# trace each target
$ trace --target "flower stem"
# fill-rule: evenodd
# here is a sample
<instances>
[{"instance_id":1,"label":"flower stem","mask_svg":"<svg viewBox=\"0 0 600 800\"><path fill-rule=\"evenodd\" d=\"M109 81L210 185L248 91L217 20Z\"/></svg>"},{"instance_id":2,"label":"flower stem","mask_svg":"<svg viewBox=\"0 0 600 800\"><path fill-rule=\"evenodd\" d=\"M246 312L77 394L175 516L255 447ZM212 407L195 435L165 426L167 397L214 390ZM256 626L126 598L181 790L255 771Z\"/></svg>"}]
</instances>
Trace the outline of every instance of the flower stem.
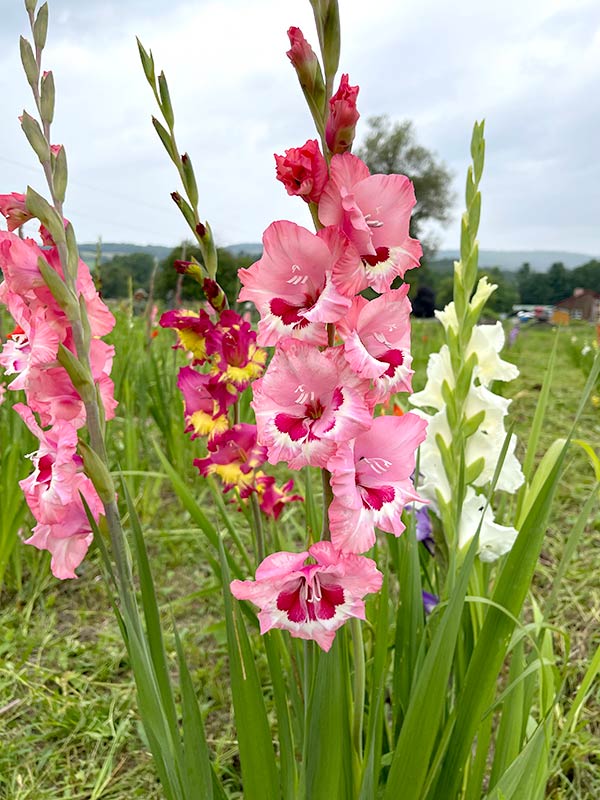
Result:
<instances>
[{"instance_id":1,"label":"flower stem","mask_svg":"<svg viewBox=\"0 0 600 800\"><path fill-rule=\"evenodd\" d=\"M323 510L321 536L321 541L329 541L331 540L329 525L329 507L333 498L333 494L330 481L331 477L331 473L326 469L322 468L321 472L323 491Z\"/></svg>"},{"instance_id":2,"label":"flower stem","mask_svg":"<svg viewBox=\"0 0 600 800\"><path fill-rule=\"evenodd\" d=\"M351 625L353 648L354 672L354 712L352 736L355 751L360 761L362 761L362 743L364 708L365 684L365 657L361 621L356 618L351 619Z\"/></svg>"},{"instance_id":3,"label":"flower stem","mask_svg":"<svg viewBox=\"0 0 600 800\"><path fill-rule=\"evenodd\" d=\"M264 560L265 556L264 534L260 507L257 494L253 491L251 498L252 515L256 550L257 559L259 563Z\"/></svg>"}]
</instances>

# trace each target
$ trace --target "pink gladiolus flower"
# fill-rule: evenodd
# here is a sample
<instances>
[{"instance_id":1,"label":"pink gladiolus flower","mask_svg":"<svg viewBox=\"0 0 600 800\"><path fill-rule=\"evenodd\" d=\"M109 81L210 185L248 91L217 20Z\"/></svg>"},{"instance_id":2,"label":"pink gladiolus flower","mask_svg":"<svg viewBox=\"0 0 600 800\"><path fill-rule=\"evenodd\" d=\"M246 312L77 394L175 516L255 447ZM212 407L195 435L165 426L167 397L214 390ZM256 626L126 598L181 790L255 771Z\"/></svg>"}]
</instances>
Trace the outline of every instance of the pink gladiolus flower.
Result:
<instances>
[{"instance_id":1,"label":"pink gladiolus flower","mask_svg":"<svg viewBox=\"0 0 600 800\"><path fill-rule=\"evenodd\" d=\"M348 310L352 302L335 288L332 277L339 261L346 263L347 251L352 249L344 236L334 243L330 233L325 236L319 236L291 222L278 220L269 226L263 236L264 251L261 259L247 269L241 269L238 274L243 287L238 300L254 302L261 315L258 331L258 343L263 346L275 345L282 337L291 336L322 346L327 344L326 323L337 322Z\"/></svg>"},{"instance_id":2,"label":"pink gladiolus flower","mask_svg":"<svg viewBox=\"0 0 600 800\"><path fill-rule=\"evenodd\" d=\"M245 424L236 424L232 428L214 436L208 443L209 456L203 459L195 459L194 464L202 475L218 474L224 484L223 489L225 493L236 486L241 497L247 497L254 489L255 469L265 462L267 454L265 447L257 443L257 433L255 425Z\"/></svg>"},{"instance_id":3,"label":"pink gladiolus flower","mask_svg":"<svg viewBox=\"0 0 600 800\"><path fill-rule=\"evenodd\" d=\"M227 408L234 403L237 398L238 394L234 387L219 381L217 377L199 373L191 367L184 367L179 370L177 385L183 395L185 407L184 416L186 423L185 432L191 432L191 439L201 436L213 436L226 430L229 426L227 415Z\"/></svg>"},{"instance_id":4,"label":"pink gladiolus flower","mask_svg":"<svg viewBox=\"0 0 600 800\"><path fill-rule=\"evenodd\" d=\"M368 168L360 159L348 153L333 156L330 167L330 178L323 191L319 205L319 218L325 226L340 226L357 250L363 260L366 282L380 293L387 291L395 277L404 275L407 269L418 267L422 251L420 243L409 235L410 216L416 201L412 183L407 177L400 175L370 175Z\"/></svg>"},{"instance_id":5,"label":"pink gladiolus flower","mask_svg":"<svg viewBox=\"0 0 600 800\"><path fill-rule=\"evenodd\" d=\"M38 259L42 256L60 277L64 277L57 248L43 250L31 239L22 239L11 233L0 231L0 266L6 282L0 288L0 301L9 304L10 295L17 295L21 302L33 310L40 305L47 307L46 318L59 320L63 327L68 326L68 321L42 278L38 265ZM85 300L92 336L104 336L114 328L115 319L97 293L87 265L79 259L76 286L79 293Z\"/></svg>"},{"instance_id":6,"label":"pink gladiolus flower","mask_svg":"<svg viewBox=\"0 0 600 800\"><path fill-rule=\"evenodd\" d=\"M288 630L293 637L314 640L325 652L330 649L337 630L350 617L365 619L364 595L380 591L383 577L372 560L365 557L338 553L330 542L322 541L311 546L306 553L277 552L269 556L258 566L255 581L234 580L231 584L232 594L238 599L250 600L261 609L258 615L262 635L273 628ZM308 558L317 563L304 564Z\"/></svg>"},{"instance_id":7,"label":"pink gladiolus flower","mask_svg":"<svg viewBox=\"0 0 600 800\"><path fill-rule=\"evenodd\" d=\"M338 443L349 440L370 427L372 420L371 411L365 399L368 383L356 375L345 360L341 348L329 348L322 352L308 344L287 338L278 348L264 377L254 384L254 398L252 405L256 414L259 442L267 446L270 464L286 461L293 470L306 465L325 467L329 458L334 454Z\"/></svg>"},{"instance_id":8,"label":"pink gladiolus flower","mask_svg":"<svg viewBox=\"0 0 600 800\"><path fill-rule=\"evenodd\" d=\"M359 86L349 86L348 74L343 74L337 91L331 98L329 102L330 110L326 125L326 143L331 153L336 154L344 153L350 149L354 140L356 124L360 116L356 106L357 97L359 90Z\"/></svg>"},{"instance_id":9,"label":"pink gladiolus flower","mask_svg":"<svg viewBox=\"0 0 600 800\"><path fill-rule=\"evenodd\" d=\"M261 472L257 472L255 483L259 498L259 503L261 510L265 515L273 517L274 521L278 519L286 504L297 501L303 502L304 498L297 494L291 494L294 483L292 479L288 481L280 487L276 485L274 477L268 476Z\"/></svg>"},{"instance_id":10,"label":"pink gladiolus flower","mask_svg":"<svg viewBox=\"0 0 600 800\"><path fill-rule=\"evenodd\" d=\"M398 536L405 530L400 517L405 504L420 500L410 479L415 467L416 449L425 438L426 422L414 414L408 413L401 417L381 416L374 419L370 430L357 436L355 440L341 443L335 455L330 459L327 467L332 473L331 485L334 497L329 509L329 517L332 542L341 552L365 553L375 542L375 527Z\"/></svg>"},{"instance_id":11,"label":"pink gladiolus flower","mask_svg":"<svg viewBox=\"0 0 600 800\"><path fill-rule=\"evenodd\" d=\"M80 472L73 479L72 490L77 499L64 506L64 516L59 522L52 524L38 523L33 530L32 536L24 542L48 551L52 554L51 565L52 573L60 579L76 578L75 569L82 562L93 538L93 533L79 494L83 495L93 516L97 521L102 511L102 504L89 479Z\"/></svg>"},{"instance_id":12,"label":"pink gladiolus flower","mask_svg":"<svg viewBox=\"0 0 600 800\"><path fill-rule=\"evenodd\" d=\"M0 195L0 212L7 220L8 231L13 231L32 219L33 215L28 212L26 208L26 199L24 194L14 192L6 195Z\"/></svg>"},{"instance_id":13,"label":"pink gladiolus flower","mask_svg":"<svg viewBox=\"0 0 600 800\"><path fill-rule=\"evenodd\" d=\"M328 178L327 163L319 148L317 140L308 140L304 145L298 148L291 148L285 151L285 156L275 154L276 168L276 176L284 185L288 194L292 196L300 196L304 201L318 203L323 189Z\"/></svg>"},{"instance_id":14,"label":"pink gladiolus flower","mask_svg":"<svg viewBox=\"0 0 600 800\"><path fill-rule=\"evenodd\" d=\"M19 483L24 493L28 505L37 521L48 524L56 523L63 520L66 506L76 498L73 493L75 476L82 469L82 463L76 452L78 438L76 429L70 423L60 420L49 431L43 431L37 423L31 410L21 403L15 404L14 409L21 417L29 429L39 440L39 449L30 456L34 467L34 472Z\"/></svg>"},{"instance_id":15,"label":"pink gladiolus flower","mask_svg":"<svg viewBox=\"0 0 600 800\"><path fill-rule=\"evenodd\" d=\"M410 317L411 305L408 296L409 284L404 284L400 289L392 290L371 301L359 296L354 299L352 307L348 315L337 323L337 330L344 341L344 353L347 360L357 374L374 381L374 396L377 402L383 402L390 394L402 391L411 392L412 360L410 349Z\"/></svg>"},{"instance_id":16,"label":"pink gladiolus flower","mask_svg":"<svg viewBox=\"0 0 600 800\"><path fill-rule=\"evenodd\" d=\"M257 336L251 327L250 323L242 319L235 311L225 309L220 316L219 321L215 326L215 343L214 350L216 358L212 371L220 380L234 385L239 391L243 391L251 381L257 378L263 373L267 356L266 351L256 346Z\"/></svg>"}]
</instances>

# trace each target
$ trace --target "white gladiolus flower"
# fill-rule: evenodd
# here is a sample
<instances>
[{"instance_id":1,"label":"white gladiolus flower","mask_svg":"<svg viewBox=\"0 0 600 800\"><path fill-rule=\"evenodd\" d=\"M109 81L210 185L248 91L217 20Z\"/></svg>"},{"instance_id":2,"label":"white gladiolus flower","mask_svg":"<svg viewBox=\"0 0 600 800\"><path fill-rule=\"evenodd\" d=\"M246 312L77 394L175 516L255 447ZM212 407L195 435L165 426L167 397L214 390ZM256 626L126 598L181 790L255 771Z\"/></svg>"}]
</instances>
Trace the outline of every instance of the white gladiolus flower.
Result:
<instances>
[{"instance_id":1,"label":"white gladiolus flower","mask_svg":"<svg viewBox=\"0 0 600 800\"><path fill-rule=\"evenodd\" d=\"M470 476L459 525L459 544L461 548L474 536L485 503L483 496L477 495L474 487L483 488L492 481L506 440L505 420L511 401L494 393L488 388L494 380L508 381L518 377L517 366L499 357L505 342L504 328L499 322L494 325L482 325L474 327L464 354L465 360L475 354L477 361L463 408L465 422L481 417L479 424L466 438L464 446L465 466ZM420 448L419 471L422 478L418 487L419 494L436 508L440 499L447 503L452 502L452 487L445 470L438 442L440 438L448 449L452 443L453 431L450 426L442 390L444 381L451 392L455 390L456 382L448 345L443 345L438 352L430 355L427 370L427 381L423 390L411 396L410 403L418 408L415 413L428 421L427 436ZM499 525L494 521L492 508L488 508L484 516L479 555L484 562L494 560L509 550L517 534L515 529ZM517 439L512 435L496 485L497 490L513 493L522 485L524 478L520 464L515 454ZM454 303L449 303L437 316L446 329L450 328L459 329ZM474 305L483 304L495 287L482 278L472 301Z\"/></svg>"},{"instance_id":2,"label":"white gladiolus flower","mask_svg":"<svg viewBox=\"0 0 600 800\"><path fill-rule=\"evenodd\" d=\"M488 562L495 561L511 549L518 534L515 528L495 523L491 506L486 507L486 498L482 495L477 495L473 489L469 487L461 511L461 516L459 526L459 549L465 548L475 535L481 520L478 555L481 561Z\"/></svg>"},{"instance_id":3,"label":"white gladiolus flower","mask_svg":"<svg viewBox=\"0 0 600 800\"><path fill-rule=\"evenodd\" d=\"M458 329L458 319L456 313L454 301L448 303L442 311L436 310L434 312L436 317L442 324L445 330L451 328L457 331Z\"/></svg>"},{"instance_id":4,"label":"white gladiolus flower","mask_svg":"<svg viewBox=\"0 0 600 800\"><path fill-rule=\"evenodd\" d=\"M445 405L442 395L442 385L445 379L452 390L456 384L451 364L449 349L447 345L443 345L438 352L430 354L427 367L427 380L426 385L422 391L413 394L410 398L411 404L420 408L433 408L440 411Z\"/></svg>"},{"instance_id":5,"label":"white gladiolus flower","mask_svg":"<svg viewBox=\"0 0 600 800\"><path fill-rule=\"evenodd\" d=\"M483 307L491 295L498 287L496 284L490 284L488 281L487 276L483 276L479 281L475 292L469 304L473 311L478 311L483 308Z\"/></svg>"},{"instance_id":6,"label":"white gladiolus flower","mask_svg":"<svg viewBox=\"0 0 600 800\"><path fill-rule=\"evenodd\" d=\"M505 343L505 334L502 325L499 321L492 325L483 325L475 326L470 339L465 358L469 357L472 353L476 354L478 360L477 375L480 381L484 386L488 386L493 380L510 381L519 376L519 369L513 364L500 358L500 353Z\"/></svg>"}]
</instances>

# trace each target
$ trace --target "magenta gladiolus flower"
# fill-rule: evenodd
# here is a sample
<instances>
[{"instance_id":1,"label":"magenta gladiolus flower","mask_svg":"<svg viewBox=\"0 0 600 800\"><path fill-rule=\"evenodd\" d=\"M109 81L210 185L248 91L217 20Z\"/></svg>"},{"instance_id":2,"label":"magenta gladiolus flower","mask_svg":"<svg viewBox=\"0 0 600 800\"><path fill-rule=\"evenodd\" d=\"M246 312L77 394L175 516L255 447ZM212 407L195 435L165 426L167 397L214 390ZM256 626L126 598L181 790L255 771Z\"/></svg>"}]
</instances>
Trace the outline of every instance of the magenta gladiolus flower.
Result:
<instances>
[{"instance_id":1,"label":"magenta gladiolus flower","mask_svg":"<svg viewBox=\"0 0 600 800\"><path fill-rule=\"evenodd\" d=\"M247 269L241 269L238 274L243 285L238 301L253 301L261 315L258 331L258 343L263 346L273 345L286 336L292 336L320 346L327 345L326 323L337 322L348 310L352 302L337 290L332 279L333 272L348 258L349 242L344 238L330 246L331 233L323 238L289 221L276 221L269 226L263 236L264 251L261 259Z\"/></svg>"},{"instance_id":2,"label":"magenta gladiolus flower","mask_svg":"<svg viewBox=\"0 0 600 800\"><path fill-rule=\"evenodd\" d=\"M201 475L205 476L217 473L223 482L223 491L226 492L235 487L238 489L241 497L247 497L254 490L255 470L266 461L267 452L265 447L257 443L257 431L255 425L247 424L237 424L230 429L216 435L208 441L209 454L206 458L194 460L194 464L198 469Z\"/></svg>"},{"instance_id":3,"label":"magenta gladiolus flower","mask_svg":"<svg viewBox=\"0 0 600 800\"><path fill-rule=\"evenodd\" d=\"M328 651L335 637L335 632L350 617L365 619L364 595L380 591L383 577L372 560L365 557L338 553L330 542L322 541L311 546L306 553L277 552L269 556L257 568L255 581L232 581L231 592L238 599L250 600L261 609L258 615L262 634L273 628L288 630L293 637L316 641L323 650ZM304 564L309 557L316 563Z\"/></svg>"},{"instance_id":4,"label":"magenta gladiolus flower","mask_svg":"<svg viewBox=\"0 0 600 800\"><path fill-rule=\"evenodd\" d=\"M324 467L335 451L338 443L348 441L370 427L373 418L365 397L369 383L356 376L344 358L342 348L329 348L323 352L305 343L288 338L280 344L264 377L254 384L254 398L252 405L256 414L259 442L267 446L270 464L286 461L293 470L308 465Z\"/></svg>"},{"instance_id":5,"label":"magenta gladiolus flower","mask_svg":"<svg viewBox=\"0 0 600 800\"><path fill-rule=\"evenodd\" d=\"M159 321L160 327L176 329L178 336L179 344L174 346L176 348L180 346L192 353L194 357L194 363L201 365L206 361L209 355L215 352L216 346L215 328L209 316L204 310L200 310L198 313L186 310L169 310L162 315Z\"/></svg>"},{"instance_id":6,"label":"magenta gladiolus flower","mask_svg":"<svg viewBox=\"0 0 600 800\"><path fill-rule=\"evenodd\" d=\"M355 128L360 115L356 107L356 102L359 91L359 86L349 86L348 74L343 74L337 91L331 98L329 102L330 109L325 132L327 146L332 154L342 154L351 148L355 134Z\"/></svg>"},{"instance_id":7,"label":"magenta gladiolus flower","mask_svg":"<svg viewBox=\"0 0 600 800\"><path fill-rule=\"evenodd\" d=\"M415 468L415 451L425 437L426 422L414 414L408 413L401 417L381 416L374 419L371 428L354 439L340 444L336 453L328 462L328 469L332 472L331 485L334 497L329 509L329 518L332 542L340 551L358 553L366 552L375 543L375 527L398 536L405 530L400 516L405 505L419 499L410 478Z\"/></svg>"},{"instance_id":8,"label":"magenta gladiolus flower","mask_svg":"<svg viewBox=\"0 0 600 800\"><path fill-rule=\"evenodd\" d=\"M344 353L347 360L357 374L374 381L374 392L377 402L381 402L395 392L412 390L411 379L413 372L411 368L412 358L410 351L410 316L411 306L408 296L409 285L405 284L399 289L390 291L371 301L359 296L354 299L351 310L337 325L337 329L344 342Z\"/></svg>"},{"instance_id":9,"label":"magenta gladiolus flower","mask_svg":"<svg viewBox=\"0 0 600 800\"><path fill-rule=\"evenodd\" d=\"M291 479L280 487L276 486L275 478L259 471L256 475L255 484L259 499L259 505L262 512L276 520L278 519L286 504L297 501L303 502L304 498L300 495L291 493L295 482Z\"/></svg>"},{"instance_id":10,"label":"magenta gladiolus flower","mask_svg":"<svg viewBox=\"0 0 600 800\"><path fill-rule=\"evenodd\" d=\"M219 321L215 326L215 337L214 352L216 359L212 371L214 375L218 375L220 381L232 384L240 391L246 389L250 382L263 374L267 353L256 345L257 337L249 323L241 318L237 312L230 310L226 310L221 313Z\"/></svg>"},{"instance_id":11,"label":"magenta gladiolus flower","mask_svg":"<svg viewBox=\"0 0 600 800\"><path fill-rule=\"evenodd\" d=\"M285 149L285 156L275 154L276 168L276 176L284 185L288 194L292 196L300 196L304 201L318 203L323 189L328 179L328 170L326 161L320 150L317 140L308 140L302 147Z\"/></svg>"},{"instance_id":12,"label":"magenta gladiolus flower","mask_svg":"<svg viewBox=\"0 0 600 800\"><path fill-rule=\"evenodd\" d=\"M238 394L234 387L219 381L219 377L199 373L191 367L184 367L179 370L177 385L183 395L185 407L184 414L186 425L185 432L191 432L191 439L201 436L213 436L226 430L229 426L227 415L227 409L236 401Z\"/></svg>"},{"instance_id":13,"label":"magenta gladiolus flower","mask_svg":"<svg viewBox=\"0 0 600 800\"><path fill-rule=\"evenodd\" d=\"M420 243L409 235L410 216L416 202L413 185L407 177L400 175L371 175L366 165L356 156L346 153L332 157L330 168L330 178L323 191L319 205L319 218L325 226L340 226L357 250L363 260L366 283L381 293L387 291L395 277L404 275L407 269L418 267L422 251Z\"/></svg>"}]
</instances>

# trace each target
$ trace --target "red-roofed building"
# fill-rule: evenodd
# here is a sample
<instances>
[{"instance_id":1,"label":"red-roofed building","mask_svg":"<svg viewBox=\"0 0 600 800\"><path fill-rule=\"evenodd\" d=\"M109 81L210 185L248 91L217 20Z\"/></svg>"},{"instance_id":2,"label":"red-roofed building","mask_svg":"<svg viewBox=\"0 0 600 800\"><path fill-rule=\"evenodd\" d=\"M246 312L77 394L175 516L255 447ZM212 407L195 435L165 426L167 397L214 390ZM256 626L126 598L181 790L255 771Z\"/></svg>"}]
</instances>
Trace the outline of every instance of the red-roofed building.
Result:
<instances>
[{"instance_id":1,"label":"red-roofed building","mask_svg":"<svg viewBox=\"0 0 600 800\"><path fill-rule=\"evenodd\" d=\"M596 323L600 322L600 293L591 290L580 288L575 288L572 296L563 300L556 304L556 309L563 310L568 312L572 320L581 320Z\"/></svg>"}]
</instances>

